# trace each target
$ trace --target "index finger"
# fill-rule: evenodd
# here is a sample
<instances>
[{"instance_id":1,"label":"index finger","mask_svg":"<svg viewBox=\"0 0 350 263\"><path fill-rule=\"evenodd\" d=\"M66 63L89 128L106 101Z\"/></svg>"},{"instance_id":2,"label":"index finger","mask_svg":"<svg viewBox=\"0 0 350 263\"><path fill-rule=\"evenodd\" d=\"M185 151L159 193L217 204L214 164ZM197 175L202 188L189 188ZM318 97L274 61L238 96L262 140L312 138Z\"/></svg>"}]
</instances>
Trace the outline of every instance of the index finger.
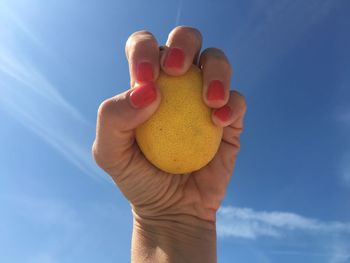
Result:
<instances>
[{"instance_id":1,"label":"index finger","mask_svg":"<svg viewBox=\"0 0 350 263\"><path fill-rule=\"evenodd\" d=\"M129 64L130 80L131 87L135 87L135 83L139 83L151 81L155 81L158 77L159 71L159 50L157 42L154 36L150 32L142 30L144 31L138 31L132 34L128 39L126 43L125 51L127 59Z\"/></svg>"}]
</instances>

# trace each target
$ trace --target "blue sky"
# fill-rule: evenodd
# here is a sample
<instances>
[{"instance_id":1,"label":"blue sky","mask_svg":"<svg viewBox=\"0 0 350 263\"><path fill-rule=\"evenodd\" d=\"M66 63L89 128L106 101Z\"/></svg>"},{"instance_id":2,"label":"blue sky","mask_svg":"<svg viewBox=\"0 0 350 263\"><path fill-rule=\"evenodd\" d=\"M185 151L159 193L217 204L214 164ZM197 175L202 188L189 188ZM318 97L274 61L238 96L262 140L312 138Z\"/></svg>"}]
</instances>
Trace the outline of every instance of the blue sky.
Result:
<instances>
[{"instance_id":1,"label":"blue sky","mask_svg":"<svg viewBox=\"0 0 350 263\"><path fill-rule=\"evenodd\" d=\"M333 263L350 262L350 35L349 0L216 1L87 1L1 0L0 5L0 165L0 262L56 263L75 262L126 262L130 261L131 217L129 205L108 177L95 166L89 154L95 131L96 109L102 100L129 88L129 79L124 47L127 37L136 30L146 29L154 33L160 44L164 43L170 30L177 25L190 25L200 29L204 40L203 47L215 46L224 49L235 70L232 87L245 94L248 104L245 132L242 136L242 150L222 208L218 215L218 262L328 262Z\"/></svg>"}]
</instances>

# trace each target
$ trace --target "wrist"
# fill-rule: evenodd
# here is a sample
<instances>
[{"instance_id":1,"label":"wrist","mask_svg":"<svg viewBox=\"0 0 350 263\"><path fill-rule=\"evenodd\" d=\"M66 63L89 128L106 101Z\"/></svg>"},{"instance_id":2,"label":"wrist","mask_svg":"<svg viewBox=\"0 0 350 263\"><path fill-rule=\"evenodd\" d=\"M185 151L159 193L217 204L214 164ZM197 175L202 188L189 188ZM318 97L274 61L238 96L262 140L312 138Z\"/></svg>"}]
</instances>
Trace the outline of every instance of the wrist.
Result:
<instances>
[{"instance_id":1,"label":"wrist","mask_svg":"<svg viewBox=\"0 0 350 263\"><path fill-rule=\"evenodd\" d=\"M216 229L215 222L207 221L188 215L165 215L152 218L141 216L133 211L133 227L132 250L132 262L136 263L141 262L197 262L208 263L216 262Z\"/></svg>"}]
</instances>

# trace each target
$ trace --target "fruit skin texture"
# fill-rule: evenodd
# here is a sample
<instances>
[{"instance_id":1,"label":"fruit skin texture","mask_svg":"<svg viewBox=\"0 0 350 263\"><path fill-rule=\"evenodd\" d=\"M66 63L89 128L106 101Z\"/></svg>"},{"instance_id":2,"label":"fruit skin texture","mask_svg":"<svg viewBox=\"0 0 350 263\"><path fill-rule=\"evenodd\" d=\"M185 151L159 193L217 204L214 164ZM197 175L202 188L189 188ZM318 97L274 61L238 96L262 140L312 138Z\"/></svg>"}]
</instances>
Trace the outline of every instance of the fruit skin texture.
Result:
<instances>
[{"instance_id":1,"label":"fruit skin texture","mask_svg":"<svg viewBox=\"0 0 350 263\"><path fill-rule=\"evenodd\" d=\"M161 102L159 107L155 113L144 123L136 129L136 140L141 150L145 156L153 165L166 172L174 174L180 174L193 172L201 168L210 162L218 150L221 141L223 129L212 122L211 115L211 110L204 102L202 96L202 77L200 69L193 65L186 74L178 77L169 76L162 72L156 82L160 89L161 97Z\"/></svg>"}]
</instances>

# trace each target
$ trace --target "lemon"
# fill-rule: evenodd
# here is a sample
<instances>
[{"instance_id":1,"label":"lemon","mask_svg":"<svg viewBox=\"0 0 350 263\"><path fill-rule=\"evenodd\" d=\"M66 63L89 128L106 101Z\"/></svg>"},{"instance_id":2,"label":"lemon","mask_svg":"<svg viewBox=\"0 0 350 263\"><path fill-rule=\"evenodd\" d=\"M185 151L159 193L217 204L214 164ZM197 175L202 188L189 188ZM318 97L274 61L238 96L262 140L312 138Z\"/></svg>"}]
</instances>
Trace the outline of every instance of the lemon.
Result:
<instances>
[{"instance_id":1,"label":"lemon","mask_svg":"<svg viewBox=\"0 0 350 263\"><path fill-rule=\"evenodd\" d=\"M155 113L145 122L136 129L136 139L139 146L144 155L153 165L166 172L174 174L190 173L199 169L207 164L212 160L218 149L222 136L222 128L215 125L211 119L211 109L204 102L202 98L202 77L200 69L193 65L186 74L176 77L167 75L163 71L156 82L160 89L161 97L161 102L159 107Z\"/></svg>"}]
</instances>

